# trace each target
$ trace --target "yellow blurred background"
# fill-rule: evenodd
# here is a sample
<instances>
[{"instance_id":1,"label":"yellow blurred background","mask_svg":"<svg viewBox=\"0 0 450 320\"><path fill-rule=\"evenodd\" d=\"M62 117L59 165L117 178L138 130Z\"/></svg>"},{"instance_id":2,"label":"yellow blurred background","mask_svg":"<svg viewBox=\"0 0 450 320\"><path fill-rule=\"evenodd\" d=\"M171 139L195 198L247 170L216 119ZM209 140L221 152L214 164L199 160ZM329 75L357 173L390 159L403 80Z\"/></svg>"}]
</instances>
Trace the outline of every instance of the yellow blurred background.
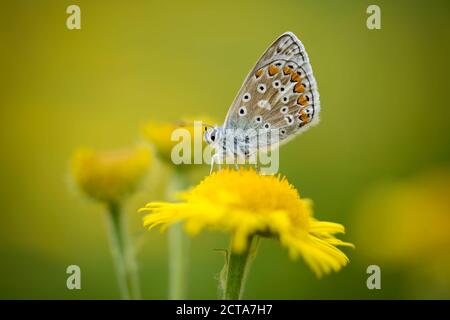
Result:
<instances>
[{"instance_id":1,"label":"yellow blurred background","mask_svg":"<svg viewBox=\"0 0 450 320\"><path fill-rule=\"evenodd\" d=\"M450 4L446 1L287 1L79 1L8 1L2 3L0 36L0 100L2 153L0 167L0 298L51 298L72 299L119 298L108 244L103 207L80 196L69 180L69 162L74 150L80 146L104 149L126 146L140 142L140 128L149 120L175 120L201 113L222 121L243 80L265 48L281 33L290 30L302 40L310 56L321 94L321 123L280 149L280 170L305 196L314 200L316 216L320 219L343 223L349 232L344 239L356 244L356 250L347 250L351 262L342 272L317 280L302 262L290 262L286 252L273 241L264 240L248 281L245 297L254 299L359 298L450 298L449 249L450 232L441 232L436 243L428 238L450 216L448 200L450 156L450 109L447 102L450 47ZM167 236L156 231L145 232L137 209L149 201L162 199L167 170L161 162L160 169L150 175L143 188L126 203L133 234L140 243L138 258L144 299L164 299L167 295ZM214 249L227 247L227 237L205 232L192 240L188 298L214 299L216 295L216 277L223 263L223 256ZM78 264L82 271L82 291L66 289L66 266ZM81 30L67 30L66 25L66 7L75 3L81 7ZM382 274L382 290L368 290L366 268L373 264L380 265ZM371 4L380 5L382 30L368 30L366 8ZM404 240L405 225L420 230ZM422 198L420 209L409 205L410 199ZM420 245L420 259L416 258L413 249L425 240L428 246ZM397 189L412 195L396 198ZM431 171L432 178L420 179ZM427 232L420 232L425 220ZM423 184L426 192L416 191Z\"/></svg>"}]
</instances>

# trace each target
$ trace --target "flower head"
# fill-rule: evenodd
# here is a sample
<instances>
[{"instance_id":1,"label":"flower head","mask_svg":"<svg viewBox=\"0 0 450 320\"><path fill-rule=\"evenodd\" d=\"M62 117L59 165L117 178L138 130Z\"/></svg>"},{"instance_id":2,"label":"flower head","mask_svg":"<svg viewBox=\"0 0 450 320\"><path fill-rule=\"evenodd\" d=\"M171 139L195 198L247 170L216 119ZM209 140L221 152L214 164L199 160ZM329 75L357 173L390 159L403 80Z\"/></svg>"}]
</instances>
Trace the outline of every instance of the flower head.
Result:
<instances>
[{"instance_id":1,"label":"flower head","mask_svg":"<svg viewBox=\"0 0 450 320\"><path fill-rule=\"evenodd\" d=\"M139 147L134 148L110 151L99 152L88 149L80 149L75 152L72 162L72 174L78 186L88 195L96 200L108 202L115 202L134 191L146 172L151 162L151 156L149 148Z\"/></svg>"},{"instance_id":2,"label":"flower head","mask_svg":"<svg viewBox=\"0 0 450 320\"><path fill-rule=\"evenodd\" d=\"M197 128L194 124L195 120L191 119L185 119L180 121L166 122L149 121L142 129L142 133L145 139L149 141L154 147L159 157L166 163L173 165L171 155L173 147L180 142L172 140L172 135L175 130L180 129L184 129L188 131L191 138L191 148L193 145L194 138L201 139L203 146L204 144L203 137L203 133L205 129L205 125L200 126ZM193 166L180 165L179 168L184 168L191 167ZM192 147L191 152L192 158L195 150L194 151ZM210 124L209 119L204 119Z\"/></svg>"},{"instance_id":3,"label":"flower head","mask_svg":"<svg viewBox=\"0 0 450 320\"><path fill-rule=\"evenodd\" d=\"M182 193L179 197L184 201L177 203L150 203L143 209L152 212L144 217L144 225L150 228L160 225L165 226L181 221L185 221L185 229L188 233L193 235L205 228L224 231L232 233L232 250L238 253L244 251L248 244L249 235L259 235L277 238L283 246L287 248L292 258L302 257L318 276L333 270L337 271L348 263L348 259L344 253L335 247L338 245L353 246L336 238L334 234L344 232L344 227L336 223L319 221L313 218L311 201L301 198L298 192L285 178L260 175L251 169L231 170L225 169L208 176L198 185L189 191Z\"/></svg>"}]
</instances>

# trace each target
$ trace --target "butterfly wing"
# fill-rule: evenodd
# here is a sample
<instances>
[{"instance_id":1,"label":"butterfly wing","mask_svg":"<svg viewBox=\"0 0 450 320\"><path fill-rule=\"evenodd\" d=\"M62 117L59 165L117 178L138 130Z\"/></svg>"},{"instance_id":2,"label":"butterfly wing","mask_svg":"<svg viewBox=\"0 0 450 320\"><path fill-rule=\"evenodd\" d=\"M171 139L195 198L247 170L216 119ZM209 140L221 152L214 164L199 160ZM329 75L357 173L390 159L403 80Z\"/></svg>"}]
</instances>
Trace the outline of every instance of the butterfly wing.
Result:
<instances>
[{"instance_id":1,"label":"butterfly wing","mask_svg":"<svg viewBox=\"0 0 450 320\"><path fill-rule=\"evenodd\" d=\"M224 125L224 129L234 129L238 128L243 130L254 129L260 132L267 130L279 130L279 144L284 143L318 122L320 106L319 95L316 82L308 56L303 45L293 33L286 32L273 42L258 61L245 80L227 114Z\"/></svg>"}]
</instances>

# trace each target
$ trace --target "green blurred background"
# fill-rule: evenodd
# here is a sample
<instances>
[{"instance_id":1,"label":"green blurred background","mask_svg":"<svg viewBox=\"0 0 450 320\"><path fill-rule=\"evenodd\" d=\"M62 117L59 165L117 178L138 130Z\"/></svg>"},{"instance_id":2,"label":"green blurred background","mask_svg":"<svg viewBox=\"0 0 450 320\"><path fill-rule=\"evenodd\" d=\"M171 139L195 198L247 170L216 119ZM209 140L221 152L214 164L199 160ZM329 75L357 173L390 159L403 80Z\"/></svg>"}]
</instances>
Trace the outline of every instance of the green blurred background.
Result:
<instances>
[{"instance_id":1,"label":"green blurred background","mask_svg":"<svg viewBox=\"0 0 450 320\"><path fill-rule=\"evenodd\" d=\"M322 105L321 124L281 148L280 170L305 196L314 199L316 216L320 219L343 223L348 231L344 238L356 244L356 250L345 250L352 262L342 271L317 280L304 263L290 261L286 251L274 241L264 240L250 275L245 297L257 299L365 298L450 298L449 271L440 259L448 261L449 250L426 249L443 271L434 285L411 270L426 269L428 258L398 261L382 256L398 238L382 239L384 230L390 223L390 215L379 215L375 207L369 215L360 203L371 194L373 188L412 179L427 171L448 172L450 157L450 109L447 101L450 47L450 6L448 1L201 1L11 1L2 1L0 34L1 114L0 138L3 151L0 162L0 298L29 298L94 299L119 298L108 243L103 208L79 195L69 180L69 162L74 149L81 145L102 149L126 146L139 140L139 128L149 119L170 120L201 113L222 120L247 73L267 46L280 34L289 30L294 32L306 45L319 85ZM150 200L161 199L164 173L158 173L127 204L133 234L142 240L138 258L144 299L164 299L167 295L167 259L166 236L156 231L144 232L137 209ZM227 236L204 232L192 240L191 249L189 298L216 298L216 276L223 263L223 256L212 249L227 247ZM82 271L82 291L66 290L66 266L78 264ZM66 7L76 3L81 7L82 30L66 29ZM366 268L372 264L380 265L382 272L382 290L368 290ZM372 3L381 7L382 30L368 30L366 9ZM428 217L425 209L414 223L419 228ZM439 213L445 221L450 213L443 208ZM404 246L412 247L422 239L413 239Z\"/></svg>"}]
</instances>

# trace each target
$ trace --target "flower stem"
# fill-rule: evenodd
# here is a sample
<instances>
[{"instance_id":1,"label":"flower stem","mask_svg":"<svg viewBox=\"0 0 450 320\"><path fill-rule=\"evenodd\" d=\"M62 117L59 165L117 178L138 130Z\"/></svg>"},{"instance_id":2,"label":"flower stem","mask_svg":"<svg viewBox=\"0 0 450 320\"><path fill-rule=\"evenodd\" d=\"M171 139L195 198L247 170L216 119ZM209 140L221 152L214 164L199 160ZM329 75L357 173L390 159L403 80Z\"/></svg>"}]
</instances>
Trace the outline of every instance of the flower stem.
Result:
<instances>
[{"instance_id":1,"label":"flower stem","mask_svg":"<svg viewBox=\"0 0 450 320\"><path fill-rule=\"evenodd\" d=\"M189 239L183 231L181 223L178 223L171 226L168 231L169 261L169 290L168 297L172 300L177 300L186 299L187 284L189 255ZM168 192L170 198L175 193L184 189L187 185L186 176L181 172L175 171Z\"/></svg>"},{"instance_id":2,"label":"flower stem","mask_svg":"<svg viewBox=\"0 0 450 320\"><path fill-rule=\"evenodd\" d=\"M169 299L174 300L186 299L187 278L188 268L188 252L189 246L187 237L183 232L181 223L177 223L169 228L168 232L169 242Z\"/></svg>"},{"instance_id":3,"label":"flower stem","mask_svg":"<svg viewBox=\"0 0 450 320\"><path fill-rule=\"evenodd\" d=\"M234 253L230 248L224 271L225 280L223 278L223 300L235 300L242 299L245 285L251 263L256 255L259 242L259 236L252 236L249 240L250 244L244 252L238 254Z\"/></svg>"},{"instance_id":4,"label":"flower stem","mask_svg":"<svg viewBox=\"0 0 450 320\"><path fill-rule=\"evenodd\" d=\"M115 203L110 203L108 206L108 221L112 256L114 261L118 283L122 298L126 300L131 299L140 299L140 294L137 267L135 259L135 253L129 236L125 217L119 204Z\"/></svg>"}]
</instances>

